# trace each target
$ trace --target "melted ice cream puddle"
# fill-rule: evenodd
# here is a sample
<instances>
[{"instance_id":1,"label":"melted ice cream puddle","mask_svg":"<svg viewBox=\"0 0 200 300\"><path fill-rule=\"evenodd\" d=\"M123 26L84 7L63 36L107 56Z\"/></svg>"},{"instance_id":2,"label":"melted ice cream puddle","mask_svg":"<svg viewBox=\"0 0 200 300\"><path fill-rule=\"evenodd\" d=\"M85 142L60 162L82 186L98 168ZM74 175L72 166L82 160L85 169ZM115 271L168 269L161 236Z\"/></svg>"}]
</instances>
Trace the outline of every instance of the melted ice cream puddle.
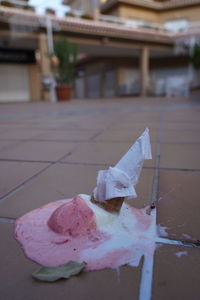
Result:
<instances>
[{"instance_id":1,"label":"melted ice cream puddle","mask_svg":"<svg viewBox=\"0 0 200 300\"><path fill-rule=\"evenodd\" d=\"M108 212L94 204L90 200L90 196L86 195L80 195L90 209L91 208L96 218L96 223L97 227L86 234L74 237L67 234L58 234L49 228L48 221L54 211L63 204L68 203L71 199L56 201L30 212L16 221L16 229L15 231L17 240L21 243L27 257L44 266L56 266L64 264L71 260L79 262L87 262L87 270L96 270L108 268L117 268L122 265L127 264L134 266L138 266L140 260L143 255L152 259L155 248L156 227L155 222L155 216L146 214L145 209L137 209L132 207L125 203L123 204L119 215Z\"/></svg>"}]
</instances>

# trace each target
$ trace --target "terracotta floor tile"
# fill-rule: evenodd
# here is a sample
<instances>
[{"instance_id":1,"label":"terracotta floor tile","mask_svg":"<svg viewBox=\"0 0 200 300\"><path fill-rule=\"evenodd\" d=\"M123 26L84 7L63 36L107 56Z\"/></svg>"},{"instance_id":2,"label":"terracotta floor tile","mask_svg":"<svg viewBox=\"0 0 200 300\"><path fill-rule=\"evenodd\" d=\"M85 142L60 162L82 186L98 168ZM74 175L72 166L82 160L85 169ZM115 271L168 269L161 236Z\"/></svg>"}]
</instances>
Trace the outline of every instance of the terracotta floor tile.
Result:
<instances>
[{"instance_id":1,"label":"terracotta floor tile","mask_svg":"<svg viewBox=\"0 0 200 300\"><path fill-rule=\"evenodd\" d=\"M114 114L102 114L98 115L98 114L90 116L80 116L75 120L73 119L69 122L72 124L76 125L77 128L87 130L102 130L107 128L113 124L114 124L119 120L118 113ZM66 124L62 127L68 129L68 124Z\"/></svg>"},{"instance_id":2,"label":"terracotta floor tile","mask_svg":"<svg viewBox=\"0 0 200 300\"><path fill-rule=\"evenodd\" d=\"M58 164L51 167L45 172L35 179L29 184L6 200L0 203L0 217L12 217L16 218L29 211L36 208L41 206L49 202L73 197L81 193L87 194L91 194L93 190L96 185L96 179L99 166L88 166L72 165Z\"/></svg>"},{"instance_id":3,"label":"terracotta floor tile","mask_svg":"<svg viewBox=\"0 0 200 300\"><path fill-rule=\"evenodd\" d=\"M200 155L199 157L200 149L200 145L190 144L162 144L161 147L161 155L160 166L164 168L168 168L187 169L200 169Z\"/></svg>"},{"instance_id":4,"label":"terracotta floor tile","mask_svg":"<svg viewBox=\"0 0 200 300\"><path fill-rule=\"evenodd\" d=\"M132 128L126 129L110 129L103 132L95 138L95 141L113 141L130 142L133 144L136 139L142 134L145 129L145 126L142 131L139 129L135 129L133 126ZM158 131L156 130L151 130L150 135L150 137L152 142L156 142L157 140Z\"/></svg>"},{"instance_id":5,"label":"terracotta floor tile","mask_svg":"<svg viewBox=\"0 0 200 300\"><path fill-rule=\"evenodd\" d=\"M115 165L120 159L128 150L131 146L133 142L92 142L88 143L81 143L81 145L76 147L70 156L66 157L63 161L69 162L82 163L94 163L111 165ZM155 164L156 146L157 145L152 143L152 147L153 159L151 160L146 160L144 164L144 166L149 167L153 167Z\"/></svg>"},{"instance_id":6,"label":"terracotta floor tile","mask_svg":"<svg viewBox=\"0 0 200 300\"><path fill-rule=\"evenodd\" d=\"M14 125L13 128L12 128L5 130L5 132L0 133L0 139L11 140L24 140L28 139L35 138L43 133L44 131L39 130L35 129L14 128L16 127Z\"/></svg>"},{"instance_id":7,"label":"terracotta floor tile","mask_svg":"<svg viewBox=\"0 0 200 300\"><path fill-rule=\"evenodd\" d=\"M150 135L151 137L151 132L155 130L159 130L158 129L160 125L160 122L158 121L147 122L143 121L143 123L141 120L135 121L134 122L130 120L123 120L123 119L112 127L112 129L121 129L132 130L134 132L136 130L140 132L143 132L146 127L148 127L150 131Z\"/></svg>"},{"instance_id":8,"label":"terracotta floor tile","mask_svg":"<svg viewBox=\"0 0 200 300\"><path fill-rule=\"evenodd\" d=\"M159 224L168 228L166 230L170 238L175 239L187 240L189 239L196 240L200 240L200 233L199 229L200 225L200 217L199 219L200 205L199 197L200 191L200 172L191 172L169 171L160 171L159 184L159 198L161 198L158 205L158 212L157 216L158 224Z\"/></svg>"},{"instance_id":9,"label":"terracotta floor tile","mask_svg":"<svg viewBox=\"0 0 200 300\"><path fill-rule=\"evenodd\" d=\"M174 121L166 122L164 122L163 127L164 129L169 130L183 130L181 131L188 130L198 130L196 131L200 130L200 124L199 120L194 122L188 121L183 121L183 120L179 122Z\"/></svg>"},{"instance_id":10,"label":"terracotta floor tile","mask_svg":"<svg viewBox=\"0 0 200 300\"><path fill-rule=\"evenodd\" d=\"M63 160L68 162L89 163L109 164L111 165L116 164L123 154L130 148L131 144L131 143L128 142L124 143L119 142L114 143L110 142L102 143L104 142L88 142L84 143L81 143L80 147L76 147L76 148L69 157L68 157Z\"/></svg>"},{"instance_id":11,"label":"terracotta floor tile","mask_svg":"<svg viewBox=\"0 0 200 300\"><path fill-rule=\"evenodd\" d=\"M147 111L142 111L130 112L124 113L124 118L123 116L122 121L131 122L138 122L149 123L157 121L161 120L160 119L160 112L158 111L149 111L145 110ZM138 107L139 109L139 106ZM141 109L141 106L140 107Z\"/></svg>"},{"instance_id":12,"label":"terracotta floor tile","mask_svg":"<svg viewBox=\"0 0 200 300\"><path fill-rule=\"evenodd\" d=\"M28 129L26 128L35 129L30 127L28 122L22 121L20 120L15 122L9 121L11 122L6 121L2 122L1 120L0 123L0 128L5 129L3 130L18 129ZM37 127L36 129L38 129Z\"/></svg>"},{"instance_id":13,"label":"terracotta floor tile","mask_svg":"<svg viewBox=\"0 0 200 300\"><path fill-rule=\"evenodd\" d=\"M129 148L145 128L149 126L153 152L153 160L145 162L145 167L151 167L143 169L139 183L136 187L138 198L129 202L136 207L145 207L151 201L152 187L156 157L156 138L161 125L161 118L164 130L161 147L161 167L159 181L159 199L157 220L159 225L165 226L170 239L178 239L187 241L200 239L199 232L200 223L199 219L200 145L194 144L199 137L200 121L200 110L197 103L181 98L137 98L125 98L108 100L75 100L68 103L40 103L6 104L1 106L0 119L0 135L3 139L0 145L0 168L4 177L1 182L4 190L8 191L36 173L44 164L38 161L56 161L68 153L65 162L53 164L45 171L27 183L5 200L0 202L0 241L1 267L0 278L1 282L0 293L2 300L36 300L53 299L110 300L138 299L139 284L141 271L141 266L133 269L125 267L121 268L120 283L114 270L84 273L67 281L63 280L54 284L39 283L32 279L31 274L38 266L34 263L26 259L20 247L13 238L13 224L3 223L1 218L16 218L33 209L41 206L49 202L74 196L80 193L90 194L96 184L97 171L109 165L114 165ZM173 246L163 246L156 251L154 271L153 300L178 300L199 299L199 281L200 249L196 249ZM31 160L35 163L28 163L9 162L9 160ZM95 133L97 141L89 141ZM161 237L165 235L164 230L160 230ZM189 169L179 172L178 169ZM13 173L9 176L11 168ZM75 142L69 142L73 138ZM166 170L170 168L175 170Z\"/></svg>"},{"instance_id":14,"label":"terracotta floor tile","mask_svg":"<svg viewBox=\"0 0 200 300\"><path fill-rule=\"evenodd\" d=\"M183 122L192 121L190 122L199 121L200 119L200 110L198 109L187 109L183 110L179 109L180 110L177 110L165 112L164 119L164 121L185 121Z\"/></svg>"},{"instance_id":15,"label":"terracotta floor tile","mask_svg":"<svg viewBox=\"0 0 200 300\"><path fill-rule=\"evenodd\" d=\"M18 141L13 141L5 140L1 140L0 143L0 151L6 150L10 148L18 143Z\"/></svg>"},{"instance_id":16,"label":"terracotta floor tile","mask_svg":"<svg viewBox=\"0 0 200 300\"><path fill-rule=\"evenodd\" d=\"M168 143L200 143L200 128L196 130L189 129L191 130L185 129L180 129L163 130L161 138L161 142Z\"/></svg>"},{"instance_id":17,"label":"terracotta floor tile","mask_svg":"<svg viewBox=\"0 0 200 300\"><path fill-rule=\"evenodd\" d=\"M1 169L0 178L0 197L4 196L7 193L14 188L21 184L28 179L36 174L47 166L48 166L48 164L40 163L36 163L16 162L0 161L0 171Z\"/></svg>"},{"instance_id":18,"label":"terracotta floor tile","mask_svg":"<svg viewBox=\"0 0 200 300\"><path fill-rule=\"evenodd\" d=\"M77 145L77 143L69 142L44 141L29 141L13 146L13 147L6 150L0 150L0 159L12 159L23 160L44 161L55 161L59 159L74 149Z\"/></svg>"},{"instance_id":19,"label":"terracotta floor tile","mask_svg":"<svg viewBox=\"0 0 200 300\"><path fill-rule=\"evenodd\" d=\"M50 130L58 130L63 126L63 122L57 121L51 120L53 119L41 120L42 119L36 120L35 119L26 122L20 123L21 128L27 128L31 130L40 130L40 132L44 133L49 131Z\"/></svg>"},{"instance_id":20,"label":"terracotta floor tile","mask_svg":"<svg viewBox=\"0 0 200 300\"><path fill-rule=\"evenodd\" d=\"M33 279L31 275L39 266L31 261L25 258L21 249L13 237L13 225L9 224L0 223L0 239L1 245L0 249L1 263L1 268L0 277L1 285L0 289L1 295L1 299L6 300L20 300L24 299L33 300L42 300L47 299L51 300L55 299L64 300L86 300L93 299L98 300L102 299L107 300L113 299L120 300L138 300L139 283L141 268L132 268L124 267L120 268L120 281L118 281L116 270L107 270L83 273L78 276L75 276L67 280L62 280L52 283L39 282Z\"/></svg>"},{"instance_id":21,"label":"terracotta floor tile","mask_svg":"<svg viewBox=\"0 0 200 300\"><path fill-rule=\"evenodd\" d=\"M66 129L66 130L53 130L43 134L42 134L36 138L40 140L53 140L71 141L87 141L98 134L99 130L95 130L89 129L91 130L70 129Z\"/></svg>"},{"instance_id":22,"label":"terracotta floor tile","mask_svg":"<svg viewBox=\"0 0 200 300\"><path fill-rule=\"evenodd\" d=\"M153 294L152 300L179 300L177 299L186 300L190 299L195 300L199 300L200 288L199 282L200 272L200 249L195 249L178 246L163 246L156 251L154 271Z\"/></svg>"},{"instance_id":23,"label":"terracotta floor tile","mask_svg":"<svg viewBox=\"0 0 200 300\"><path fill-rule=\"evenodd\" d=\"M147 206L151 203L152 187L153 182L154 170L143 169L141 173L138 185L136 185L137 198L129 200L128 203L132 205L137 208L143 208Z\"/></svg>"}]
</instances>

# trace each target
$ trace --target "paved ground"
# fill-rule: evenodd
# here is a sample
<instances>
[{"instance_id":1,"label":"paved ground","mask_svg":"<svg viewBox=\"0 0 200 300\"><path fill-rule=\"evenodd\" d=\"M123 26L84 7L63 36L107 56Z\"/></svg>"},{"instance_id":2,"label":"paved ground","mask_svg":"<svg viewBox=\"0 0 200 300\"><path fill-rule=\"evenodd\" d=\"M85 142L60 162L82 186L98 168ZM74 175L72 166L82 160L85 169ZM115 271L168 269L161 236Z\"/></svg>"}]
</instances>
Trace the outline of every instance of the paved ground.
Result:
<instances>
[{"instance_id":1,"label":"paved ground","mask_svg":"<svg viewBox=\"0 0 200 300\"><path fill-rule=\"evenodd\" d=\"M200 103L197 99L166 98L145 99L87 100L74 100L69 103L48 104L44 103L14 104L6 104L0 105L0 250L1 257L0 288L0 299L5 300L18 299L16 300L70 299L80 300L101 299L107 300L114 299L138 299L140 291L143 262L136 268L121 267L120 283L115 271L110 270L83 274L68 281L62 281L52 284L38 283L32 279L31 274L37 268L36 264L26 259L13 237L13 223L16 218L29 211L51 201L73 196L79 193L90 193L95 185L97 171L115 163L147 126L150 130L154 160L146 163L137 189L139 198L133 202L136 207L144 207L152 201L158 200L158 210L157 219L159 235L164 238L163 243L156 251L154 263L152 299L158 300L191 299L200 299L200 250L197 245L200 238L200 200ZM159 225L165 226L167 230L160 230ZM177 241L184 241L184 245L180 246Z\"/></svg>"}]
</instances>

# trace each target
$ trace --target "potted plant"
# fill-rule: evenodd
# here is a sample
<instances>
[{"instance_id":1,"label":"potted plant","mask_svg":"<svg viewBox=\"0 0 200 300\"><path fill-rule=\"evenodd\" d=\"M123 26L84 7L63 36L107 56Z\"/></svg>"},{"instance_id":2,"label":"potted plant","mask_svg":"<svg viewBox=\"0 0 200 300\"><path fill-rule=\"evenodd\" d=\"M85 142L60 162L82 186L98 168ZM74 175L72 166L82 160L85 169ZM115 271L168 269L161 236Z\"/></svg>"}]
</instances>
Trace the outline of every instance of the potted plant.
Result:
<instances>
[{"instance_id":1,"label":"potted plant","mask_svg":"<svg viewBox=\"0 0 200 300\"><path fill-rule=\"evenodd\" d=\"M77 45L73 43L69 43L66 38L62 37L54 41L54 52L55 50L54 56L56 56L58 60L58 64L54 64L54 70L55 76L57 83L56 91L58 100L69 100L71 99L72 91L72 85L74 76L75 66L77 59Z\"/></svg>"}]
</instances>

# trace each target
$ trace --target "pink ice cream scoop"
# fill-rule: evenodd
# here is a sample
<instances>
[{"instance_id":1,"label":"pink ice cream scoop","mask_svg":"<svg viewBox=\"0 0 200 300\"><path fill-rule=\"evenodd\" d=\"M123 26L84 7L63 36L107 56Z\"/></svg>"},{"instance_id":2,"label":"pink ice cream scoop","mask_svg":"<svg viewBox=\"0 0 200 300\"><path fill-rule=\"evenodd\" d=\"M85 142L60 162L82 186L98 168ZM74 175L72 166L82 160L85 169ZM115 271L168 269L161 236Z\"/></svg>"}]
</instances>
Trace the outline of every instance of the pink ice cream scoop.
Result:
<instances>
[{"instance_id":1,"label":"pink ice cream scoop","mask_svg":"<svg viewBox=\"0 0 200 300\"><path fill-rule=\"evenodd\" d=\"M81 197L77 196L67 203L62 205L56 209L50 217L48 221L48 226L55 232L61 234L68 234L69 236L76 237L86 235L97 227L96 223L96 219L94 213L91 208L89 208L85 201Z\"/></svg>"}]
</instances>

